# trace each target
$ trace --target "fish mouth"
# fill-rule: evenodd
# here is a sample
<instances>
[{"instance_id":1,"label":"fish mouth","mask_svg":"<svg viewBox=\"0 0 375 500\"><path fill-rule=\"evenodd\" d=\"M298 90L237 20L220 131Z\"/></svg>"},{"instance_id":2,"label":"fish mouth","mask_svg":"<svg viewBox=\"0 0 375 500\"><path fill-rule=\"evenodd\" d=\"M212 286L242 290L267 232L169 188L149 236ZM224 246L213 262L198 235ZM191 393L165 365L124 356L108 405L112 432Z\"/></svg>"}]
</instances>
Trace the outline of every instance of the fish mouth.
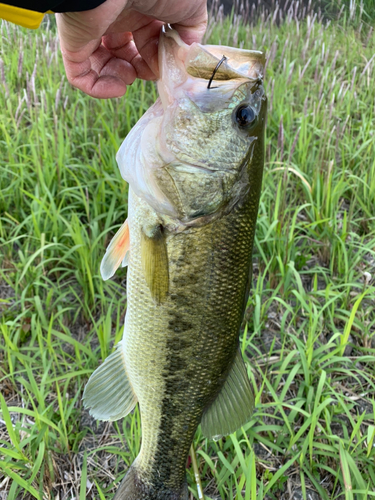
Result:
<instances>
[{"instance_id":1,"label":"fish mouth","mask_svg":"<svg viewBox=\"0 0 375 500\"><path fill-rule=\"evenodd\" d=\"M205 90L208 98L209 93L214 94L216 100L219 94L227 93L229 89L233 90L233 86L237 86L242 82L258 82L263 80L265 57L264 53L260 51L240 49L226 46L204 45L195 42L189 46L183 41L177 31L167 24L162 27L159 42L159 58L160 78L158 82L158 89L164 110L180 97L180 90L182 86L186 87L187 80L191 79L195 90L199 89L200 94Z\"/></svg>"}]
</instances>

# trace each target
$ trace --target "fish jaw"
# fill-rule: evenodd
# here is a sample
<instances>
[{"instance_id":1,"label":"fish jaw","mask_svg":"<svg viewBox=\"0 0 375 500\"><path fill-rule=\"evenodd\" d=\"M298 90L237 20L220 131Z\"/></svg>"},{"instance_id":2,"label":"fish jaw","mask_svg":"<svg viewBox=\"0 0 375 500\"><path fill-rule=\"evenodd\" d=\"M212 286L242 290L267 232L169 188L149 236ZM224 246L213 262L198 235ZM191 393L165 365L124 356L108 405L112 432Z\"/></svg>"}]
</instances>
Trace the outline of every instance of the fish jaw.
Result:
<instances>
[{"instance_id":1,"label":"fish jaw","mask_svg":"<svg viewBox=\"0 0 375 500\"><path fill-rule=\"evenodd\" d=\"M172 29L169 25L164 25L161 32L159 43L159 56L160 78L158 82L158 91L162 101L164 109L180 98L187 89L197 95L204 93L204 98L208 100L212 99L212 92L205 92L205 90L219 90L219 96L218 92L214 93L214 100L218 102L218 97L224 97L229 88L233 88L233 84L228 86L228 82L235 80L260 81L263 77L265 59L264 52L240 49L224 46L204 45L197 43L190 45L184 43L176 30ZM208 83L216 68L219 70L215 73L215 82L212 88L208 88ZM224 61L220 63L224 55Z\"/></svg>"},{"instance_id":2,"label":"fish jaw","mask_svg":"<svg viewBox=\"0 0 375 500\"><path fill-rule=\"evenodd\" d=\"M264 92L261 81L265 57L261 52L244 50L221 46L206 46L195 43L189 46L183 42L176 31L166 25L161 33L159 45L159 63L161 77L157 83L160 98L140 120L128 135L118 152L117 159L122 176L130 185L136 194L162 215L171 217L185 225L205 222L230 210L239 199L244 191L244 158L251 158L251 152L259 134L238 129L235 119L236 109L244 103L252 104L257 116L264 114ZM228 58L219 65L222 55ZM208 89L210 80L214 73L212 84Z\"/></svg>"}]
</instances>

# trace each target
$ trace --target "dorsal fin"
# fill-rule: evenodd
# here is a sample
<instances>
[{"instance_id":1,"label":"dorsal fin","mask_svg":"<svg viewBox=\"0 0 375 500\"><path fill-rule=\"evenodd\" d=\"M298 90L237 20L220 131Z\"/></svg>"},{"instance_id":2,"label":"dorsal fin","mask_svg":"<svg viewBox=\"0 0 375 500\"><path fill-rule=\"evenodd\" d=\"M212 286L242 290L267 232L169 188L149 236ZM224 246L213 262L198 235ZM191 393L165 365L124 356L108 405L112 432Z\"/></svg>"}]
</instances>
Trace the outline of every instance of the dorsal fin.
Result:
<instances>
[{"instance_id":1,"label":"dorsal fin","mask_svg":"<svg viewBox=\"0 0 375 500\"><path fill-rule=\"evenodd\" d=\"M130 238L128 222L127 219L117 232L111 241L102 260L100 269L103 280L107 280L113 276L120 264L125 262L127 261L126 257L130 247Z\"/></svg>"}]
</instances>

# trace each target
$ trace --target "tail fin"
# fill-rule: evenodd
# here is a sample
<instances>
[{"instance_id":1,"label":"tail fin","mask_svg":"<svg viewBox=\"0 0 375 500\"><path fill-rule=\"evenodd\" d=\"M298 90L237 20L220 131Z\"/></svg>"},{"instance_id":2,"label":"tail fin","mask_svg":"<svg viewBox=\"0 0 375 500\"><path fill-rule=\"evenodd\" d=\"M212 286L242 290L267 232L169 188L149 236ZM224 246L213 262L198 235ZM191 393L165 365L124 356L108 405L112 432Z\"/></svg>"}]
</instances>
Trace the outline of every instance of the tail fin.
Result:
<instances>
[{"instance_id":1,"label":"tail fin","mask_svg":"<svg viewBox=\"0 0 375 500\"><path fill-rule=\"evenodd\" d=\"M188 500L188 490L186 482L179 492L168 489L162 484L157 485L147 484L139 478L135 467L132 466L121 483L113 499L114 500Z\"/></svg>"}]
</instances>

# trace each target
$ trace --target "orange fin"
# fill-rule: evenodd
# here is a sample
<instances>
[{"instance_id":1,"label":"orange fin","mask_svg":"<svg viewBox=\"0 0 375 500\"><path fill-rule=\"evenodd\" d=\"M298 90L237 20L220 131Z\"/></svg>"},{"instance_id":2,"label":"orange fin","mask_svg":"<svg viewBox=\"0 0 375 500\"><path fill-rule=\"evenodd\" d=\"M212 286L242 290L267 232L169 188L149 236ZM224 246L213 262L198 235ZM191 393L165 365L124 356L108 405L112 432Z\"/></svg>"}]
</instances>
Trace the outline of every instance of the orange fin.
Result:
<instances>
[{"instance_id":1,"label":"orange fin","mask_svg":"<svg viewBox=\"0 0 375 500\"><path fill-rule=\"evenodd\" d=\"M102 260L100 268L101 275L103 280L107 280L113 276L117 269L125 259L129 251L130 245L130 239L128 222L127 219L117 232L111 241Z\"/></svg>"}]
</instances>

